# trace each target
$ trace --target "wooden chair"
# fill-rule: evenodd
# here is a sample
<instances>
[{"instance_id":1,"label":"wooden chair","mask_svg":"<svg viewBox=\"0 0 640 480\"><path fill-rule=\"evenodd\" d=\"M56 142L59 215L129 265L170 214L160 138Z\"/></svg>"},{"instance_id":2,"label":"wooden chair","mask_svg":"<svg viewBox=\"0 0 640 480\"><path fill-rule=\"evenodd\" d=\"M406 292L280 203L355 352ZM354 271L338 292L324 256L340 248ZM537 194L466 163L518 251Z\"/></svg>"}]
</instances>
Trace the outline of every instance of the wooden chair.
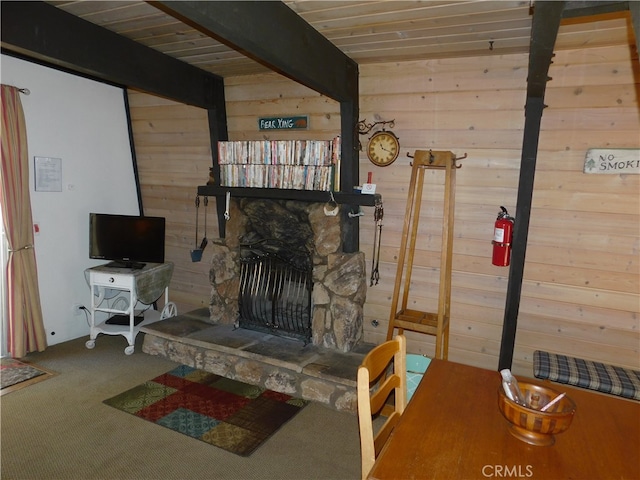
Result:
<instances>
[{"instance_id":1,"label":"wooden chair","mask_svg":"<svg viewBox=\"0 0 640 480\"><path fill-rule=\"evenodd\" d=\"M403 413L406 406L407 389L406 380L406 338L398 334L395 338L377 346L368 353L359 367L357 381L358 413L360 433L362 461L362 478L366 479L377 457ZM378 416L388 402L393 391L394 407L379 430L374 435L373 418Z\"/></svg>"}]
</instances>

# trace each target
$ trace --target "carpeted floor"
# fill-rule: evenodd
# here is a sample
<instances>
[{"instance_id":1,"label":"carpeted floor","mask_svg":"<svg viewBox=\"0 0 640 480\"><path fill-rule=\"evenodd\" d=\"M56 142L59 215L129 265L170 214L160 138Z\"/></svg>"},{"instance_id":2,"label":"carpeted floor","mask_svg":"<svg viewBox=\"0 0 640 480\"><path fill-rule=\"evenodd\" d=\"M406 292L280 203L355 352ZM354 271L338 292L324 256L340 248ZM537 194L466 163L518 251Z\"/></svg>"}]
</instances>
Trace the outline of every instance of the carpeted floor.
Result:
<instances>
[{"instance_id":1,"label":"carpeted floor","mask_svg":"<svg viewBox=\"0 0 640 480\"><path fill-rule=\"evenodd\" d=\"M219 376L205 371L182 365L103 402L108 405L170 429L242 456L249 456L264 442L309 403L301 399Z\"/></svg>"},{"instance_id":2,"label":"carpeted floor","mask_svg":"<svg viewBox=\"0 0 640 480\"><path fill-rule=\"evenodd\" d=\"M48 380L1 397L0 420L0 478L10 480L347 480L360 478L360 458L358 420L355 415L335 411L315 402L310 403L249 456L240 456L127 414L105 404L104 400L115 396L177 367L177 363L142 353L141 346L144 337L141 333L136 339L136 347L133 356L122 353L127 341L121 336L100 336L93 350L85 348L86 337L48 347L44 352L30 354L23 360L57 373Z\"/></svg>"},{"instance_id":3,"label":"carpeted floor","mask_svg":"<svg viewBox=\"0 0 640 480\"><path fill-rule=\"evenodd\" d=\"M0 361L0 395L4 395L11 392L45 380L54 374L38 366L22 362L16 359L8 358L2 358Z\"/></svg>"}]
</instances>

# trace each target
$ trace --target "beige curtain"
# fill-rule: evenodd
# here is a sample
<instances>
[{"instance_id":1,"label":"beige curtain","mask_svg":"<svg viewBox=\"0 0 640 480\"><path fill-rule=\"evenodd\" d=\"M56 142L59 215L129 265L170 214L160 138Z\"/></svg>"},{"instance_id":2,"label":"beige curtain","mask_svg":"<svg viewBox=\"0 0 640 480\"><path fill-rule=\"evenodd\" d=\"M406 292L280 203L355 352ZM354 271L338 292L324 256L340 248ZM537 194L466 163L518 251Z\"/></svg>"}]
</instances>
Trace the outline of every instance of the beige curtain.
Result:
<instances>
[{"instance_id":1,"label":"beige curtain","mask_svg":"<svg viewBox=\"0 0 640 480\"><path fill-rule=\"evenodd\" d=\"M18 88L2 84L1 89L2 112L1 135L2 161L0 173L0 186L1 190L0 203L9 250L6 274L7 281L8 333L8 350L14 358L20 358L33 351L43 351L47 345L40 301L35 253L33 246L32 216L29 189L29 174L26 126Z\"/></svg>"}]
</instances>

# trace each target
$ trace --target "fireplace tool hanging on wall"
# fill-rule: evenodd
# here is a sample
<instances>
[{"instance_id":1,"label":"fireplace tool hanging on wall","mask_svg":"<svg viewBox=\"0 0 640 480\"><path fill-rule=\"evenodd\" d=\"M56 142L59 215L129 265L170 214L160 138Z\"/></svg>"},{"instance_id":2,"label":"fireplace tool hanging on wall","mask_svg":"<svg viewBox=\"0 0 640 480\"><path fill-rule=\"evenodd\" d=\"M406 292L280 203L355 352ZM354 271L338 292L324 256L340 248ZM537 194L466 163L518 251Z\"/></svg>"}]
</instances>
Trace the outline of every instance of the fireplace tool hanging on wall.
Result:
<instances>
[{"instance_id":1,"label":"fireplace tool hanging on wall","mask_svg":"<svg viewBox=\"0 0 640 480\"><path fill-rule=\"evenodd\" d=\"M202 258L202 254L208 243L208 240L206 235L207 225L207 213L208 197L204 196L204 235L202 241L198 247L198 234L199 214L200 198L198 194L195 199L196 213L196 221L195 244L196 248L190 251L192 262L200 262Z\"/></svg>"},{"instance_id":2,"label":"fireplace tool hanging on wall","mask_svg":"<svg viewBox=\"0 0 640 480\"><path fill-rule=\"evenodd\" d=\"M374 213L374 220L375 224L374 229L374 235L372 259L372 264L370 286L377 285L380 277L379 272L379 264L381 240L383 213L383 205L381 201L380 203L376 203Z\"/></svg>"}]
</instances>

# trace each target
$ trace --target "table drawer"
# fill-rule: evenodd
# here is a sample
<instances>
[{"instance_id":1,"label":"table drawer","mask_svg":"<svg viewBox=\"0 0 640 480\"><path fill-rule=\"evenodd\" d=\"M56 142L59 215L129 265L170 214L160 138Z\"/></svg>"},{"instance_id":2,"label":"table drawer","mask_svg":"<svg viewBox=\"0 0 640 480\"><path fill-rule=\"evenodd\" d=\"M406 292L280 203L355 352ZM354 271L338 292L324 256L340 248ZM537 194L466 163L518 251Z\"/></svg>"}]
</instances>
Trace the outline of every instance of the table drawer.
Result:
<instances>
[{"instance_id":1,"label":"table drawer","mask_svg":"<svg viewBox=\"0 0 640 480\"><path fill-rule=\"evenodd\" d=\"M91 272L90 282L94 285L116 288L130 289L133 287L134 277L131 275L120 275L111 273L99 272Z\"/></svg>"}]
</instances>

